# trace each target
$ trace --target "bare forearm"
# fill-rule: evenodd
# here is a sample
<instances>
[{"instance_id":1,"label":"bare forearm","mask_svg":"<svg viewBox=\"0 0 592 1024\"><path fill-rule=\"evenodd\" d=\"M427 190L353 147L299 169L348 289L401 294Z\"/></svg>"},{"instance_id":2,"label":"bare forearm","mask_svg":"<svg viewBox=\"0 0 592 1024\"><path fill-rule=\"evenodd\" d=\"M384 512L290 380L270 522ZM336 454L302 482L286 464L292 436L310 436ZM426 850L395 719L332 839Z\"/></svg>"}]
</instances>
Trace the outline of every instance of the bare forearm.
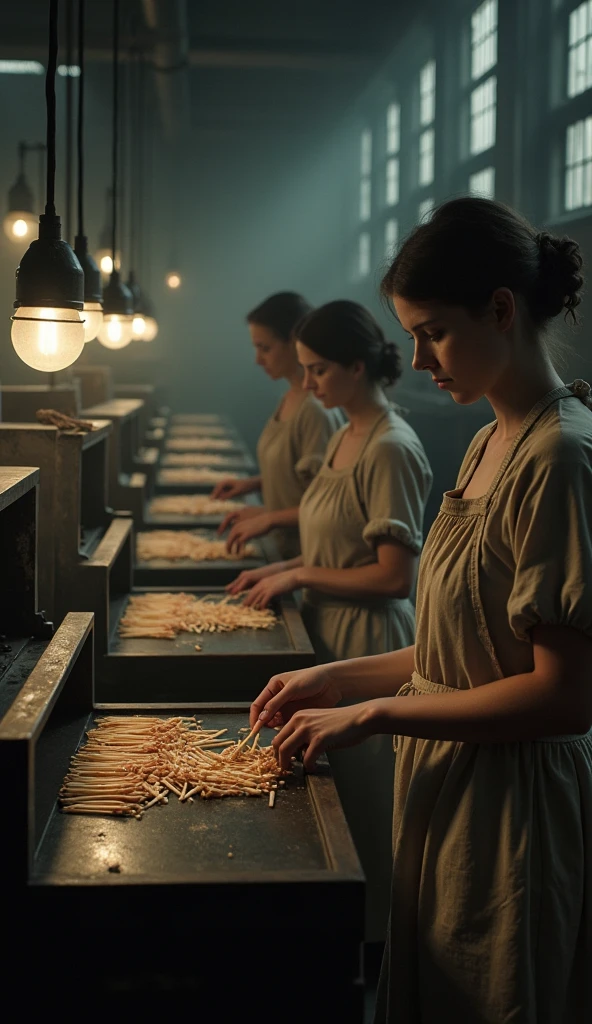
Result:
<instances>
[{"instance_id":1,"label":"bare forearm","mask_svg":"<svg viewBox=\"0 0 592 1024\"><path fill-rule=\"evenodd\" d=\"M248 493L262 490L262 479L260 475L249 477L250 488Z\"/></svg>"},{"instance_id":2,"label":"bare forearm","mask_svg":"<svg viewBox=\"0 0 592 1024\"><path fill-rule=\"evenodd\" d=\"M299 511L298 506L287 509L278 510L268 513L273 528L280 527L297 527L299 523Z\"/></svg>"},{"instance_id":3,"label":"bare forearm","mask_svg":"<svg viewBox=\"0 0 592 1024\"><path fill-rule=\"evenodd\" d=\"M421 738L473 743L497 743L523 741L565 734L579 734L587 731L592 720L592 707L589 700L571 699L566 687L555 680L541 679L533 673L526 673L455 693L397 697L370 701L366 709L374 732L398 734Z\"/></svg>"},{"instance_id":4,"label":"bare forearm","mask_svg":"<svg viewBox=\"0 0 592 1024\"><path fill-rule=\"evenodd\" d=\"M344 700L367 699L389 697L393 697L405 683L410 680L414 669L414 645L400 650L384 654L353 659L332 663L329 669L331 676Z\"/></svg>"},{"instance_id":5,"label":"bare forearm","mask_svg":"<svg viewBox=\"0 0 592 1024\"><path fill-rule=\"evenodd\" d=\"M334 569L315 566L303 566L300 575L300 585L334 596L356 599L381 598L403 598L408 596L409 590L408 580L402 578L399 583L390 568L375 562L365 566L348 569Z\"/></svg>"}]
</instances>

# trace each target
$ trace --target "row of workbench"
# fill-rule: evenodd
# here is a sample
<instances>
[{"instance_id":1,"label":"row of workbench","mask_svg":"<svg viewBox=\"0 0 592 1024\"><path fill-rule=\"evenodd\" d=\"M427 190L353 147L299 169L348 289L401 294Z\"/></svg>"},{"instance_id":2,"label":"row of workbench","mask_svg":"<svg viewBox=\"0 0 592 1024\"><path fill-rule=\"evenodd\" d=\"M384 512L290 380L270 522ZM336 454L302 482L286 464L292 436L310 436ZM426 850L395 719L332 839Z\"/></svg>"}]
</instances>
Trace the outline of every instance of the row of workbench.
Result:
<instances>
[{"instance_id":1,"label":"row of workbench","mask_svg":"<svg viewBox=\"0 0 592 1024\"><path fill-rule=\"evenodd\" d=\"M119 637L119 623L133 594L180 589L196 595L215 594L243 567L274 558L273 547L262 543L256 562L135 562L135 531L165 526L215 529L219 519L154 515L149 507L154 496L172 489L161 481L162 463L174 449L178 428L192 426L197 435L226 437L246 472L254 463L234 427L220 416L174 415L156 405L149 387L81 409L79 392L63 384L53 388L2 388L3 417L0 426L0 549L3 569L0 596L0 772L6 784L4 841L0 845L2 876L16 904L7 966L16 978L34 970L42 990L78 999L92 986L96 1001L133 999L133 1008L192 1006L220 1019L229 977L240 990L241 1017L248 1020L255 973L266 962L275 967L262 981L267 998L285 999L286 971L298 970L298 1000L286 1007L282 1020L361 1022L364 1009L360 953L363 934L363 878L329 770L308 776L298 766L273 808L248 797L155 807L141 820L61 814L57 801L61 781L96 714L199 715L207 728L227 728L232 737L247 723L248 705L273 673L312 664L315 656L295 603L289 598L276 605L278 621L272 629L209 634L202 650L196 650L195 635L180 633L174 640ZM63 430L34 421L40 406L92 421L92 430ZM68 987L63 984L65 949L68 957ZM281 934L285 963L278 957Z\"/></svg>"}]
</instances>

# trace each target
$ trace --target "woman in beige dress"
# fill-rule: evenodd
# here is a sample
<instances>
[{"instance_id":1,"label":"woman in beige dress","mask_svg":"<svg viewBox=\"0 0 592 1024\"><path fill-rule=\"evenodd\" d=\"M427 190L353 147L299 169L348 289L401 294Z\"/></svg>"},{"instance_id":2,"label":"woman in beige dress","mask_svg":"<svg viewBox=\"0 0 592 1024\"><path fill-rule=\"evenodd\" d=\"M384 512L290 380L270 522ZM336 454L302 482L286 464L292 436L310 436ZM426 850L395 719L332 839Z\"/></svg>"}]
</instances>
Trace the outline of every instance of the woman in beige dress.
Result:
<instances>
[{"instance_id":1,"label":"woman in beige dress","mask_svg":"<svg viewBox=\"0 0 592 1024\"><path fill-rule=\"evenodd\" d=\"M394 383L402 371L396 346L386 341L381 327L368 311L354 302L337 301L315 310L297 329L297 350L306 375L304 383L328 408L342 406L350 422L330 440L323 465L301 500L299 518L302 555L294 560L244 572L230 589L233 594L252 585L245 603L261 608L277 595L303 588L302 615L320 662L385 653L414 643L415 619L411 597L422 540L422 519L432 480L431 470L420 440L398 410L387 401L382 385ZM386 934L391 866L392 775L394 766L392 742L376 735L356 750L334 752L331 762L343 806L367 876L367 941L380 941Z\"/></svg>"},{"instance_id":2,"label":"woman in beige dress","mask_svg":"<svg viewBox=\"0 0 592 1024\"><path fill-rule=\"evenodd\" d=\"M247 321L258 364L273 380L285 379L290 386L260 435L257 447L259 475L247 478L228 478L220 482L213 491L213 498L230 499L260 490L264 506L250 506L226 516L217 532L223 533L231 526L227 542L229 550L240 548L251 538L271 533L281 558L291 558L299 553L298 520L298 505L307 486L322 463L328 441L342 422L339 412L326 410L302 384L302 371L299 365L292 333L295 326L312 308L299 294L288 292L272 295L248 314Z\"/></svg>"},{"instance_id":3,"label":"woman in beige dress","mask_svg":"<svg viewBox=\"0 0 592 1024\"><path fill-rule=\"evenodd\" d=\"M579 380L566 387L553 367L545 341L546 328L564 309L571 316L580 300L582 260L576 242L536 231L506 207L488 200L465 198L446 203L405 242L382 284L415 344L414 368L425 371L462 406L487 395L496 416L492 424L479 432L468 451L455 488L447 493L425 545L419 573L416 645L389 655L334 664L274 677L252 707L252 718L283 726L273 743L283 765L301 747L309 769L323 750L356 744L373 733L394 735L397 752L391 915L375 1018L376 1024L510 1024L584 1024L592 1019L592 416L589 385ZM335 705L364 695L376 698L352 706Z\"/></svg>"}]
</instances>

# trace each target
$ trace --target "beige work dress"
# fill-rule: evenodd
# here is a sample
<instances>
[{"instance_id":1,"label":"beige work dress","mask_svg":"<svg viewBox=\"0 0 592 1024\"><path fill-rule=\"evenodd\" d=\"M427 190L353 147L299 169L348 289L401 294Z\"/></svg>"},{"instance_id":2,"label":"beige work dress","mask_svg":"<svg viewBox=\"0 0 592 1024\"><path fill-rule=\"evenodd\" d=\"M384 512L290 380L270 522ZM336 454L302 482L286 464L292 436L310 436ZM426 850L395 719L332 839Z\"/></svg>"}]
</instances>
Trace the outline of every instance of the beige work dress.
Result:
<instances>
[{"instance_id":1,"label":"beige work dress","mask_svg":"<svg viewBox=\"0 0 592 1024\"><path fill-rule=\"evenodd\" d=\"M338 569L358 568L377 561L376 544L389 537L398 540L418 555L423 544L422 524L425 505L433 479L427 457L416 433L393 408L378 417L352 467L332 469L332 460L341 439L341 430L331 441L322 467L302 499L300 510L300 532L304 565ZM374 942L385 938L392 862L391 845L392 800L394 758L391 737L374 736L358 747L331 753L330 759L335 781L367 879L366 939ZM301 613L320 662L379 654L414 644L415 631L414 609L410 599L345 600L305 588Z\"/></svg>"},{"instance_id":2,"label":"beige work dress","mask_svg":"<svg viewBox=\"0 0 592 1024\"><path fill-rule=\"evenodd\" d=\"M326 410L310 392L288 420L279 420L283 399L263 429L257 445L257 458L261 475L263 504L268 511L275 511L298 507L305 490L322 464L328 442L334 433L343 422L343 417L339 410ZM275 540L281 559L292 559L300 554L299 532L297 527L284 527L273 530L270 535Z\"/></svg>"},{"instance_id":3,"label":"beige work dress","mask_svg":"<svg viewBox=\"0 0 592 1024\"><path fill-rule=\"evenodd\" d=\"M394 859L391 916L374 1024L586 1024L592 1020L592 737L558 736L536 741L477 744L396 737L397 763L393 836ZM475 500L460 497L496 424L479 431L465 458L456 490L446 493L421 559L417 606L416 672L400 694L448 694L533 670L533 651L528 632L537 624L569 626L592 637L592 412L565 386L542 397L526 418L486 495Z\"/></svg>"}]
</instances>

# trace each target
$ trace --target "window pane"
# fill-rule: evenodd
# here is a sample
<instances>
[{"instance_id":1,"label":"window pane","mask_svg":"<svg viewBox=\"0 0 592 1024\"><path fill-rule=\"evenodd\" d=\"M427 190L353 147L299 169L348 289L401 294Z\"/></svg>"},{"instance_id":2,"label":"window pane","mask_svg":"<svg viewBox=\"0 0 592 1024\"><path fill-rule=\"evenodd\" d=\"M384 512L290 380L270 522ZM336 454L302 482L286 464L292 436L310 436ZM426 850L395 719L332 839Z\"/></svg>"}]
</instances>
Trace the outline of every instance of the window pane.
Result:
<instances>
[{"instance_id":1,"label":"window pane","mask_svg":"<svg viewBox=\"0 0 592 1024\"><path fill-rule=\"evenodd\" d=\"M570 13L569 24L568 49L568 69L567 94L570 98L587 90L592 86L592 0L586 0Z\"/></svg>"},{"instance_id":2,"label":"window pane","mask_svg":"<svg viewBox=\"0 0 592 1024\"><path fill-rule=\"evenodd\" d=\"M358 260L358 269L359 275L363 277L368 275L370 273L371 259L371 251L370 247L371 243L369 232L363 232L359 237Z\"/></svg>"},{"instance_id":3,"label":"window pane","mask_svg":"<svg viewBox=\"0 0 592 1024\"><path fill-rule=\"evenodd\" d=\"M386 150L387 154L395 154L399 152L400 144L400 105L397 103L391 103L387 109L387 135Z\"/></svg>"},{"instance_id":4,"label":"window pane","mask_svg":"<svg viewBox=\"0 0 592 1024\"><path fill-rule=\"evenodd\" d=\"M365 221L371 218L371 180L365 177L360 184L360 203L359 212L360 220Z\"/></svg>"},{"instance_id":5,"label":"window pane","mask_svg":"<svg viewBox=\"0 0 592 1024\"><path fill-rule=\"evenodd\" d=\"M496 76L492 76L483 83L475 88L471 95L471 116L470 149L472 155L477 154L490 148L495 144L496 136L496 87L497 81Z\"/></svg>"},{"instance_id":6,"label":"window pane","mask_svg":"<svg viewBox=\"0 0 592 1024\"><path fill-rule=\"evenodd\" d=\"M565 184L565 207L568 211L592 206L592 115L584 120L578 121L568 127L566 133Z\"/></svg>"},{"instance_id":7,"label":"window pane","mask_svg":"<svg viewBox=\"0 0 592 1024\"><path fill-rule=\"evenodd\" d=\"M418 211L418 219L419 223L429 220L435 204L434 199L430 197L419 204Z\"/></svg>"},{"instance_id":8,"label":"window pane","mask_svg":"<svg viewBox=\"0 0 592 1024\"><path fill-rule=\"evenodd\" d=\"M494 198L495 194L495 167L488 167L470 176L469 181L469 190L471 194L477 195L488 198Z\"/></svg>"},{"instance_id":9,"label":"window pane","mask_svg":"<svg viewBox=\"0 0 592 1024\"><path fill-rule=\"evenodd\" d=\"M473 81L479 79L497 63L497 25L498 21L497 0L485 0L474 12L471 19L471 72Z\"/></svg>"},{"instance_id":10,"label":"window pane","mask_svg":"<svg viewBox=\"0 0 592 1024\"><path fill-rule=\"evenodd\" d=\"M393 258L395 249L398 242L398 221L394 218L390 218L386 221L385 228L385 258L389 260Z\"/></svg>"},{"instance_id":11,"label":"window pane","mask_svg":"<svg viewBox=\"0 0 592 1024\"><path fill-rule=\"evenodd\" d=\"M399 200L399 162L398 158L394 157L387 160L386 171L386 201L387 205L395 205Z\"/></svg>"},{"instance_id":12,"label":"window pane","mask_svg":"<svg viewBox=\"0 0 592 1024\"><path fill-rule=\"evenodd\" d=\"M420 125L425 126L431 124L435 116L436 65L434 59L425 64L420 73Z\"/></svg>"},{"instance_id":13,"label":"window pane","mask_svg":"<svg viewBox=\"0 0 592 1024\"><path fill-rule=\"evenodd\" d=\"M428 129L420 135L419 146L419 185L430 185L434 179L434 144L435 134L433 129Z\"/></svg>"}]
</instances>

